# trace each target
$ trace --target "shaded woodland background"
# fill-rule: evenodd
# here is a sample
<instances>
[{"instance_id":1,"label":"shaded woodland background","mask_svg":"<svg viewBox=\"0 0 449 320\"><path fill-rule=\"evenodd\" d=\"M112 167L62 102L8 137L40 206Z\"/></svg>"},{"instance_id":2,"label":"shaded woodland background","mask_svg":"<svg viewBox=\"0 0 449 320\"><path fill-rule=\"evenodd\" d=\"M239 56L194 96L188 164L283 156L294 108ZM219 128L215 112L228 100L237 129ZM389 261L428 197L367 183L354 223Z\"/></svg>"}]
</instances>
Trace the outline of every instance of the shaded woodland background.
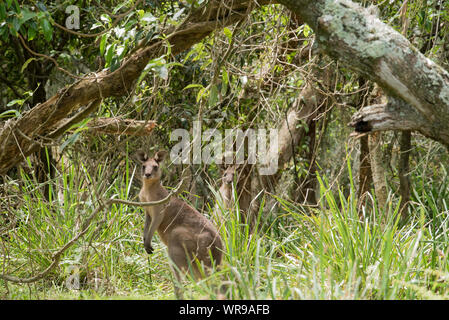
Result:
<instances>
[{"instance_id":1,"label":"shaded woodland background","mask_svg":"<svg viewBox=\"0 0 449 320\"><path fill-rule=\"evenodd\" d=\"M148 257L142 246L143 209L109 202L112 197L136 201L140 185L138 164L132 156L139 148L151 153L161 149L169 150L176 143L168 138L177 127L192 131L192 122L200 119L203 129L279 128L279 172L273 176L260 176L256 166L244 165L237 171L234 192L239 201L230 208L220 207L228 219L218 225L227 248L223 269L200 283L187 282L188 297L215 299L218 295L212 284L229 283L228 299L415 299L448 297L448 243L447 239L449 186L447 145L436 128L430 135L415 127L410 130L363 130L364 121L354 121L354 114L367 106L384 104L391 93L348 65L345 61L331 58L316 38L316 33L291 6L249 1L20 1L13 0L0 3L0 143L1 147L0 184L0 295L9 299L126 297L163 299L172 297L172 279L164 246L158 241L155 254ZM445 1L355 1L407 38L414 48L449 72L449 3ZM184 178L184 191L180 196L213 220L222 173L218 165L177 165L165 163L163 185L173 188ZM66 29L66 7L73 4L80 8L80 29ZM79 288L71 291L66 281L79 278ZM242 214L253 216L253 226L240 220Z\"/></svg>"}]
</instances>

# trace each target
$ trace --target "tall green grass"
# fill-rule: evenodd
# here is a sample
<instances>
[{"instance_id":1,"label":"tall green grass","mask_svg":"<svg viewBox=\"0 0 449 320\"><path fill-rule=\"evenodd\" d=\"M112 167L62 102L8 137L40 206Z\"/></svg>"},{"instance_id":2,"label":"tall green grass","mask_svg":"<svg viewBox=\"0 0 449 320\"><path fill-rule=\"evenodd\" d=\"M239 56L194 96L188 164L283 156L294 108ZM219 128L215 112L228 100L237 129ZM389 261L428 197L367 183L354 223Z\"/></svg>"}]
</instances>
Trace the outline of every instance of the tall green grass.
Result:
<instances>
[{"instance_id":1,"label":"tall green grass","mask_svg":"<svg viewBox=\"0 0 449 320\"><path fill-rule=\"evenodd\" d=\"M440 183L432 183L424 177L413 177L416 181L408 221L400 221L398 200L392 194L385 208L380 208L372 195L364 208L357 200L355 186L351 183L349 196L345 197L341 189L331 189L325 177L320 177L320 199L319 208L312 210L275 196L275 206L264 205L268 198L264 198L257 217L258 223L255 232L251 233L247 224L241 222L238 204L228 210L218 208L227 219L218 227L224 243L223 263L211 274L197 283L188 278L183 281L185 298L198 299L443 299L449 298L448 241L448 178L446 174ZM139 208L115 204L99 214L87 233L64 254L57 268L42 280L30 285L13 284L0 281L0 293L4 298L17 299L103 299L126 298L149 299L173 299L173 279L164 245L156 238L154 255L146 255L142 244L143 212ZM7 238L0 240L0 272L28 278L50 265L52 254L78 233L83 222L95 209L100 199L114 196L129 200L135 196L140 186L136 181L133 166L126 160L123 165L124 170L111 173L106 161L92 170L80 165L61 168L52 184L51 203L43 199L40 187L32 177L23 173L21 181L9 181L10 200L15 203L13 210L21 220L20 225L9 232ZM66 280L75 273L80 276L80 290L67 289ZM212 206L204 215L213 218Z\"/></svg>"}]
</instances>

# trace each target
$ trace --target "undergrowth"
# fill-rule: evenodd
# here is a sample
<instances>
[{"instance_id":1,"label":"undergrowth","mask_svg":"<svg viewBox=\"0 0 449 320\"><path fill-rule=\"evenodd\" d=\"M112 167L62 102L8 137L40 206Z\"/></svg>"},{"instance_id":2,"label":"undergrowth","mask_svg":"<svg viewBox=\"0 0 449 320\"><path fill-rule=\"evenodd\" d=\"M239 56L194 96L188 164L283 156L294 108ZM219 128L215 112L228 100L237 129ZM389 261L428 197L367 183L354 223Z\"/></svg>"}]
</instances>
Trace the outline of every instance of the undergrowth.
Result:
<instances>
[{"instance_id":1,"label":"undergrowth","mask_svg":"<svg viewBox=\"0 0 449 320\"><path fill-rule=\"evenodd\" d=\"M187 278L184 282L184 297L190 299L443 299L449 298L448 245L448 208L447 201L449 192L447 172L442 167L443 183L433 183L419 174L413 177L416 187L413 192L407 221L401 221L398 202L392 194L387 204L380 208L374 196L369 195L362 207L358 201L354 184L350 185L349 197L345 197L342 190L331 191L325 177L320 177L320 201L318 209L303 207L278 197L264 199L258 214L255 232L250 232L248 225L240 222L238 204L231 210L220 209L228 219L218 227L225 245L223 263L211 275L196 283ZM7 299L173 299L173 279L165 247L156 236L153 255L146 255L142 245L143 212L140 208L115 204L99 213L85 235L64 253L58 265L41 280L28 284L17 284L0 280L0 295ZM52 255L80 231L85 220L102 200L113 196L125 199L133 198L139 187L130 165L126 163L126 173L106 176L104 167L98 166L94 173L81 166L62 167L51 184L50 202L44 199L34 178L22 172L22 181L8 181L8 195L1 201L2 211L15 214L18 220L16 226L3 235L0 241L0 272L23 278L30 277L46 269L52 261ZM205 215L212 219L213 206ZM274 201L276 205L264 205L269 201Z\"/></svg>"}]
</instances>

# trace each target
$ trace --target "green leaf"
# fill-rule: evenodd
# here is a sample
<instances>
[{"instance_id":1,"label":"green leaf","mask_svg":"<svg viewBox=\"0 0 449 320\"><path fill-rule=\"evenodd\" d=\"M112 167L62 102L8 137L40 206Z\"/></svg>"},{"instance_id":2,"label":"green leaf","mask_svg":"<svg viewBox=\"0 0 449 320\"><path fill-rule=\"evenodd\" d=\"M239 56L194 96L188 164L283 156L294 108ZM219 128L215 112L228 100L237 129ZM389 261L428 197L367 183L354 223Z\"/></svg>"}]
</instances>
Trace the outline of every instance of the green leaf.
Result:
<instances>
[{"instance_id":1,"label":"green leaf","mask_svg":"<svg viewBox=\"0 0 449 320\"><path fill-rule=\"evenodd\" d=\"M38 59L34 58L29 58L23 65L21 69L21 73L23 73L26 68L31 61L36 60Z\"/></svg>"},{"instance_id":2,"label":"green leaf","mask_svg":"<svg viewBox=\"0 0 449 320\"><path fill-rule=\"evenodd\" d=\"M203 85L199 84L190 84L188 85L184 88L182 89L185 90L191 88L199 88L197 87L202 88L204 88Z\"/></svg>"},{"instance_id":3,"label":"green leaf","mask_svg":"<svg viewBox=\"0 0 449 320\"><path fill-rule=\"evenodd\" d=\"M44 35L44 36L47 41L51 41L53 33L53 28L49 20L47 19L41 19L40 22Z\"/></svg>"},{"instance_id":4,"label":"green leaf","mask_svg":"<svg viewBox=\"0 0 449 320\"><path fill-rule=\"evenodd\" d=\"M138 30L134 38L134 42L135 44L139 42L138 41L142 38L143 34L143 30L139 30L139 32Z\"/></svg>"},{"instance_id":5,"label":"green leaf","mask_svg":"<svg viewBox=\"0 0 449 320\"><path fill-rule=\"evenodd\" d=\"M5 20L6 18L6 8L4 3L0 3L0 21Z\"/></svg>"},{"instance_id":6,"label":"green leaf","mask_svg":"<svg viewBox=\"0 0 449 320\"><path fill-rule=\"evenodd\" d=\"M126 1L122 1L118 6L113 9L113 14L115 14L125 5L126 5L127 2Z\"/></svg>"},{"instance_id":7,"label":"green leaf","mask_svg":"<svg viewBox=\"0 0 449 320\"><path fill-rule=\"evenodd\" d=\"M0 118L4 118L11 117L13 113L16 117L20 117L20 115L21 115L19 111L15 110L8 110L0 114ZM16 101L14 100L9 103L8 102L8 106L11 102Z\"/></svg>"},{"instance_id":8,"label":"green leaf","mask_svg":"<svg viewBox=\"0 0 449 320\"><path fill-rule=\"evenodd\" d=\"M116 70L120 67L120 58L118 56L114 56L111 61L110 67L110 71L112 72Z\"/></svg>"},{"instance_id":9,"label":"green leaf","mask_svg":"<svg viewBox=\"0 0 449 320\"><path fill-rule=\"evenodd\" d=\"M218 101L218 89L216 85L212 85L210 89L209 99L208 103L210 107L214 106Z\"/></svg>"},{"instance_id":10,"label":"green leaf","mask_svg":"<svg viewBox=\"0 0 449 320\"><path fill-rule=\"evenodd\" d=\"M178 20L178 19L182 14L185 10L185 8L183 8L181 9L174 14L172 18L174 20Z\"/></svg>"},{"instance_id":11,"label":"green leaf","mask_svg":"<svg viewBox=\"0 0 449 320\"><path fill-rule=\"evenodd\" d=\"M107 46L105 58L106 64L110 65L112 58L115 52L115 44L111 44Z\"/></svg>"},{"instance_id":12,"label":"green leaf","mask_svg":"<svg viewBox=\"0 0 449 320\"><path fill-rule=\"evenodd\" d=\"M229 83L229 76L227 72L223 67L222 69L222 80L221 95L224 96L226 94L228 85Z\"/></svg>"},{"instance_id":13,"label":"green leaf","mask_svg":"<svg viewBox=\"0 0 449 320\"><path fill-rule=\"evenodd\" d=\"M159 67L166 64L166 61L163 56L161 57L160 57L150 60L147 64L145 68L145 69L149 69L157 67Z\"/></svg>"},{"instance_id":14,"label":"green leaf","mask_svg":"<svg viewBox=\"0 0 449 320\"><path fill-rule=\"evenodd\" d=\"M112 19L108 16L110 15L104 14L103 13L100 17L100 20L104 22L111 23L112 23Z\"/></svg>"},{"instance_id":15,"label":"green leaf","mask_svg":"<svg viewBox=\"0 0 449 320\"><path fill-rule=\"evenodd\" d=\"M63 142L60 148L61 152L62 152L64 148L73 144L77 141L80 135L80 132L77 132L73 134Z\"/></svg>"},{"instance_id":16,"label":"green leaf","mask_svg":"<svg viewBox=\"0 0 449 320\"><path fill-rule=\"evenodd\" d=\"M5 42L8 35L8 28L6 22L2 22L1 24L0 22L0 37L2 37Z\"/></svg>"},{"instance_id":17,"label":"green leaf","mask_svg":"<svg viewBox=\"0 0 449 320\"><path fill-rule=\"evenodd\" d=\"M124 28L117 27L113 29L115 30L114 31L117 37L119 38L123 38L127 32L128 31Z\"/></svg>"},{"instance_id":18,"label":"green leaf","mask_svg":"<svg viewBox=\"0 0 449 320\"><path fill-rule=\"evenodd\" d=\"M106 41L108 37L108 33L107 35L106 33L102 35L100 43L100 54L103 55L104 53Z\"/></svg>"},{"instance_id":19,"label":"green leaf","mask_svg":"<svg viewBox=\"0 0 449 320\"><path fill-rule=\"evenodd\" d=\"M148 22L146 23L151 23L158 20L157 18L153 16L150 12L146 12L141 18L141 21Z\"/></svg>"},{"instance_id":20,"label":"green leaf","mask_svg":"<svg viewBox=\"0 0 449 320\"><path fill-rule=\"evenodd\" d=\"M169 62L171 63L167 63L166 66L169 67L177 66L184 67L184 64L177 62Z\"/></svg>"},{"instance_id":21,"label":"green leaf","mask_svg":"<svg viewBox=\"0 0 449 320\"><path fill-rule=\"evenodd\" d=\"M311 31L310 27L309 26L305 24L304 26L303 33L305 37L308 37L310 35Z\"/></svg>"},{"instance_id":22,"label":"green leaf","mask_svg":"<svg viewBox=\"0 0 449 320\"><path fill-rule=\"evenodd\" d=\"M89 126L88 128L87 125L91 120L92 122L93 118L87 118L80 122L73 125L68 129L71 131L73 131L73 133L81 132L84 131L89 130Z\"/></svg>"},{"instance_id":23,"label":"green leaf","mask_svg":"<svg viewBox=\"0 0 449 320\"><path fill-rule=\"evenodd\" d=\"M47 9L44 4L40 1L39 0L36 4L37 8L41 11L46 12L47 10Z\"/></svg>"},{"instance_id":24,"label":"green leaf","mask_svg":"<svg viewBox=\"0 0 449 320\"><path fill-rule=\"evenodd\" d=\"M21 11L20 5L18 4L17 0L14 0L14 3L13 3L15 11L18 13L22 12Z\"/></svg>"},{"instance_id":25,"label":"green leaf","mask_svg":"<svg viewBox=\"0 0 449 320\"><path fill-rule=\"evenodd\" d=\"M36 35L37 31L36 28L30 25L28 28L27 33L28 37L27 35L27 40L30 41L34 39Z\"/></svg>"},{"instance_id":26,"label":"green leaf","mask_svg":"<svg viewBox=\"0 0 449 320\"><path fill-rule=\"evenodd\" d=\"M232 40L232 32L229 28L225 27L223 30L225 35L226 35L230 43Z\"/></svg>"},{"instance_id":27,"label":"green leaf","mask_svg":"<svg viewBox=\"0 0 449 320\"><path fill-rule=\"evenodd\" d=\"M94 23L91 27L90 30L94 30L95 29L103 26L103 24L99 22Z\"/></svg>"},{"instance_id":28,"label":"green leaf","mask_svg":"<svg viewBox=\"0 0 449 320\"><path fill-rule=\"evenodd\" d=\"M159 77L160 77L164 80L167 80L168 78L168 70L166 66L164 65L157 68L157 69Z\"/></svg>"},{"instance_id":29,"label":"green leaf","mask_svg":"<svg viewBox=\"0 0 449 320\"><path fill-rule=\"evenodd\" d=\"M13 105L17 104L21 106L22 106L25 101L25 99L15 99L11 101L7 104L7 107L13 106Z\"/></svg>"},{"instance_id":30,"label":"green leaf","mask_svg":"<svg viewBox=\"0 0 449 320\"><path fill-rule=\"evenodd\" d=\"M201 90L200 89L197 95L196 100L198 103L205 94L206 94L207 90L208 89L203 87Z\"/></svg>"},{"instance_id":31,"label":"green leaf","mask_svg":"<svg viewBox=\"0 0 449 320\"><path fill-rule=\"evenodd\" d=\"M116 54L121 60L123 57L126 53L126 47L124 46L118 46L116 50Z\"/></svg>"},{"instance_id":32,"label":"green leaf","mask_svg":"<svg viewBox=\"0 0 449 320\"><path fill-rule=\"evenodd\" d=\"M33 12L26 9L23 9L20 15L20 23L22 24L27 21L35 17L36 15L37 14Z\"/></svg>"},{"instance_id":33,"label":"green leaf","mask_svg":"<svg viewBox=\"0 0 449 320\"><path fill-rule=\"evenodd\" d=\"M18 18L15 15L12 19L12 23L9 24L10 28L10 31L13 36L17 37L18 35L19 30L21 25Z\"/></svg>"}]
</instances>

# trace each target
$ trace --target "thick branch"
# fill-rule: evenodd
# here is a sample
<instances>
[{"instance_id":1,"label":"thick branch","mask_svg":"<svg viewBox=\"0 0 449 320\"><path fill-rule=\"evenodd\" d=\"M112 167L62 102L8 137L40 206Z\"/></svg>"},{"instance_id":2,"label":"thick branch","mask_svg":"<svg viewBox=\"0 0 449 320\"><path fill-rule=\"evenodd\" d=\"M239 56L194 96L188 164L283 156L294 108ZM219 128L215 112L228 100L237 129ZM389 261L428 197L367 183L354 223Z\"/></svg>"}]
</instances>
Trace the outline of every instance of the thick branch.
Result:
<instances>
[{"instance_id":1,"label":"thick branch","mask_svg":"<svg viewBox=\"0 0 449 320\"><path fill-rule=\"evenodd\" d=\"M397 130L412 130L417 131L426 136L435 140L440 141L447 145L446 141L449 142L449 133L446 131L437 131L433 122L430 122L426 119L415 109L410 107L407 103L400 99L389 97L389 102L382 104L371 105L361 109L353 115L352 120L349 125L354 127L355 131L361 133L374 131Z\"/></svg>"},{"instance_id":2,"label":"thick branch","mask_svg":"<svg viewBox=\"0 0 449 320\"><path fill-rule=\"evenodd\" d=\"M171 191L166 197L160 200L148 202L136 202L127 200L111 198L109 200L110 203L123 204L133 206L149 207L164 204L168 202L173 196L177 196L181 191L181 187L182 187L184 183L184 179L182 179L176 188Z\"/></svg>"},{"instance_id":3,"label":"thick branch","mask_svg":"<svg viewBox=\"0 0 449 320\"><path fill-rule=\"evenodd\" d=\"M307 128L316 116L319 108L323 101L323 97L311 84L307 84L296 101L292 109L288 113L285 120L282 124L279 130L279 158L278 163L280 167L283 167L291 158L293 154L293 148L305 137ZM304 121L304 125L300 125L301 121Z\"/></svg>"},{"instance_id":4,"label":"thick branch","mask_svg":"<svg viewBox=\"0 0 449 320\"><path fill-rule=\"evenodd\" d=\"M246 17L254 3L250 0L231 0L227 1L211 1L207 6L192 13L189 18L175 29L167 30L167 38L154 40L134 52L126 59L118 70L111 72L107 69L86 77L67 88L62 90L42 104L35 106L19 119L9 119L0 131L0 174L6 173L8 169L19 163L22 159L41 147L40 138L48 136L49 128L53 128L68 115L80 107L86 105L95 100L113 96L122 96L130 92L134 82L139 76L150 60L161 55L165 52L167 43L170 43L172 55L175 55L189 48L194 44L198 42L215 30L234 23ZM265 0L260 0L261 5L269 2Z\"/></svg>"},{"instance_id":5,"label":"thick branch","mask_svg":"<svg viewBox=\"0 0 449 320\"><path fill-rule=\"evenodd\" d=\"M412 130L417 130L433 139L449 145L449 128L447 124L449 120L449 73L427 58L411 45L409 41L392 28L383 23L366 9L348 0L278 0L300 16L316 32L316 39L321 48L331 56L342 61L348 66L368 79L372 80L379 84L389 96L398 97L408 103L401 104L401 108L396 119L401 124L395 125L391 120L383 119L377 129L399 129L404 126ZM422 120L412 117L402 116L401 113L418 112ZM427 126L432 128L421 129L420 124L424 121L429 122Z\"/></svg>"}]
</instances>

